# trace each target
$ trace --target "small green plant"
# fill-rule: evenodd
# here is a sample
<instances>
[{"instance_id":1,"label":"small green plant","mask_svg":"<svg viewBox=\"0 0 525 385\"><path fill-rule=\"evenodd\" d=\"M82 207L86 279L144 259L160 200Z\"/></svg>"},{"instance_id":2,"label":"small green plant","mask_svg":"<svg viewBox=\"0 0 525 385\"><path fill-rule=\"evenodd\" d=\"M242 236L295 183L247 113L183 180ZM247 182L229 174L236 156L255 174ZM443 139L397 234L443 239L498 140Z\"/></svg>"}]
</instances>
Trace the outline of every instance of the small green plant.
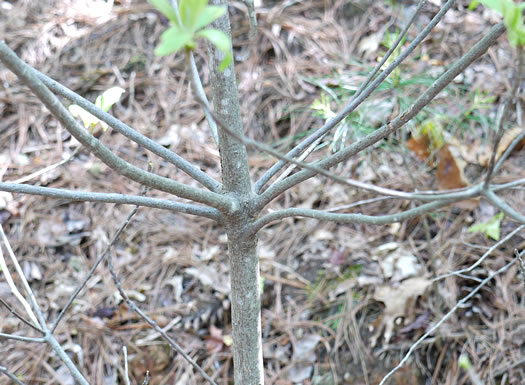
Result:
<instances>
[{"instance_id":1,"label":"small green plant","mask_svg":"<svg viewBox=\"0 0 525 385\"><path fill-rule=\"evenodd\" d=\"M387 30L381 43L387 50L391 49L398 38L401 31L390 32ZM386 66L390 65L399 57L402 47L406 40L406 35L401 39L400 43L392 53L385 63ZM402 73L400 68L398 67L392 72L391 77L394 87L398 86L401 81L401 77Z\"/></svg>"},{"instance_id":2,"label":"small green plant","mask_svg":"<svg viewBox=\"0 0 525 385\"><path fill-rule=\"evenodd\" d=\"M167 17L172 25L161 36L161 43L155 48L155 54L159 56L165 56L183 49L191 51L195 49L197 39L202 38L207 39L226 55L220 65L220 71L222 71L231 63L232 59L230 52L231 43L229 38L221 31L214 29L204 29L210 24L226 13L226 8L222 6L208 6L208 0L180 0L178 8L178 15L167 0L150 0L151 4L157 8L163 15Z\"/></svg>"},{"instance_id":3,"label":"small green plant","mask_svg":"<svg viewBox=\"0 0 525 385\"><path fill-rule=\"evenodd\" d=\"M488 222L480 223L476 224L470 227L469 227L468 231L472 233L479 232L484 233L488 237L494 240L499 241L500 237L500 232L501 222L504 216L504 213L500 213L491 218Z\"/></svg>"}]
</instances>

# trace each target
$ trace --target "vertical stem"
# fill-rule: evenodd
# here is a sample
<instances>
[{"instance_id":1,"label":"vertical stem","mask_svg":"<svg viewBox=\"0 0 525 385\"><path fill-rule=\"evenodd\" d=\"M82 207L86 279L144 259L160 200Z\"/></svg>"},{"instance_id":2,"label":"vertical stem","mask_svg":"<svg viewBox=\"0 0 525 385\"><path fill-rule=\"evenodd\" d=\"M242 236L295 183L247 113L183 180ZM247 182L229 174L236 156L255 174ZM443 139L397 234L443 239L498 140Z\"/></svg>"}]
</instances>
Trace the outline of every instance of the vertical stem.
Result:
<instances>
[{"instance_id":1,"label":"vertical stem","mask_svg":"<svg viewBox=\"0 0 525 385\"><path fill-rule=\"evenodd\" d=\"M219 65L225 57L224 53L209 44L210 79L215 112L223 124L238 135L242 135L242 121L234 66L233 62L222 72L218 72ZM219 129L219 147L224 185L227 191L242 194L251 194L252 189L248 165L248 158L245 146L222 129ZM231 38L231 33L228 13L212 24L213 28L221 30ZM212 4L226 4L225 0L211 0Z\"/></svg>"},{"instance_id":2,"label":"vertical stem","mask_svg":"<svg viewBox=\"0 0 525 385\"><path fill-rule=\"evenodd\" d=\"M254 196L249 172L247 151L244 145L231 135L219 127L218 134L223 183L225 191L238 201L238 211L224 216L228 241L231 281L232 325L234 369L234 383L238 385L262 385L264 381L261 334L261 314L259 261L257 254L257 235L246 235L246 230L254 220L252 201ZM232 64L222 72L218 72L219 65L225 55L210 43L209 47L210 79L215 113L225 127L240 136L243 131L234 65ZM231 33L228 13L213 23L212 27L221 30L231 38ZM211 0L209 4L226 5L226 0Z\"/></svg>"}]
</instances>

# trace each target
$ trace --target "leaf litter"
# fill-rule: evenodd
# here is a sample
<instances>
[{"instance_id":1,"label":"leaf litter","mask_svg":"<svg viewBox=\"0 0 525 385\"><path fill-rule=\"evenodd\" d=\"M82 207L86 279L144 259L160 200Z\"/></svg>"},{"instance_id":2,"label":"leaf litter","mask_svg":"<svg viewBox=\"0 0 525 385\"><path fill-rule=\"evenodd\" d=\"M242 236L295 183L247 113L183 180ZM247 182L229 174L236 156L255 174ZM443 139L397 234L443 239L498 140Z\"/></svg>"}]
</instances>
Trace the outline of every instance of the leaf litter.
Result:
<instances>
[{"instance_id":1,"label":"leaf litter","mask_svg":"<svg viewBox=\"0 0 525 385\"><path fill-rule=\"evenodd\" d=\"M426 221L418 219L387 227L325 224L287 220L266 229L260 236L264 282L262 322L268 384L311 383L377 383L416 336L475 286L476 280L497 268L512 255L513 248L523 248L525 236L520 233L468 277L451 277L430 287L424 276L438 275L473 264L490 241L467 230L470 225L488 220L481 204L461 214L454 208L445 208ZM219 180L218 154L203 122L203 115L187 89L182 57L154 58L151 52L163 28L158 16L145 1L116 1L113 9L96 15L70 1L37 3L23 2L0 16L0 34L32 65L92 100L115 84L131 91L112 111L137 130L168 146ZM394 10L385 3L308 1L292 3L267 1L259 6L260 31L253 48L243 44L250 29L242 7L232 6L233 24L238 30L234 43L244 121L249 136L285 147L306 129L320 126L308 108L319 95L322 89L303 80L316 77L320 86L333 88L362 80L361 65L347 63L356 58L371 66L383 52L373 52L384 26L391 21ZM230 319L227 289L228 262L224 234L209 221L143 209L115 248L115 262L127 291L135 290L145 311L158 318L197 361L225 384L231 376ZM49 303L48 314L53 318L104 246L106 238L126 216L129 208L112 205L67 203L21 195L0 195L0 216L39 298ZM427 372L436 384L449 384L460 376L455 357L465 350L475 355L474 368L485 381L506 378L509 383L518 383L524 376L519 364L524 332L516 327L525 314L520 298L523 288L511 270L490 284L415 354L422 371L413 363L397 380L396 384L417 383ZM129 341L131 375L140 382L148 369L154 383L199 384L203 383L145 324L121 307L104 269L97 273L57 331L63 339L75 341L82 355L81 370L92 375L94 383L115 383L121 346ZM3 180L12 180L59 162L79 145L42 108L39 101L2 68L0 79L11 88L0 90L0 174ZM443 171L440 183L431 167L424 166L404 168L394 153L385 152L351 160L335 171L347 176L406 191L414 190L410 176L414 175L419 188L434 189L447 183L471 183ZM453 60L486 29L492 15L479 11L462 20L463 10L456 9L425 45L422 60L406 65L409 72L441 70L440 66ZM140 194L140 187L103 168L92 174L85 171L95 158L82 152L66 166L40 180L46 186ZM373 198L372 194L343 187L320 178L291 191L269 208L276 209L290 205L331 209ZM2 341L0 352L5 366L25 368L24 378L71 381L61 364L47 351L30 360L19 353L34 348L11 341ZM501 97L505 90L500 86L510 66L503 41L490 58L477 61L459 81ZM128 161L145 165L150 158L140 149L108 130L100 138ZM407 208L407 201L382 200L338 210L342 212L392 213ZM515 152L495 181L506 182L510 176L523 175L523 153ZM466 171L454 159L472 151L470 140L450 151L450 170ZM189 177L153 159L155 171L191 185ZM2 332L15 332L23 327L2 307L0 326ZM251 154L250 163L257 173L273 164L265 154ZM523 213L523 191L505 192L505 199ZM437 8L432 1L414 28L424 27ZM367 45L366 59L358 52L366 36L375 36L376 43ZM441 99L433 103L445 111L459 108ZM511 221L501 221L502 236L513 230ZM196 57L205 79L204 49ZM511 130L498 151L498 157L511 137ZM377 249L397 246L381 256ZM77 213L80 223L63 215ZM504 73L494 70L493 59ZM479 140L479 153L487 153ZM376 321L375 335L368 330ZM313 152L312 161L323 154ZM113 364L115 371L104 373Z\"/></svg>"}]
</instances>

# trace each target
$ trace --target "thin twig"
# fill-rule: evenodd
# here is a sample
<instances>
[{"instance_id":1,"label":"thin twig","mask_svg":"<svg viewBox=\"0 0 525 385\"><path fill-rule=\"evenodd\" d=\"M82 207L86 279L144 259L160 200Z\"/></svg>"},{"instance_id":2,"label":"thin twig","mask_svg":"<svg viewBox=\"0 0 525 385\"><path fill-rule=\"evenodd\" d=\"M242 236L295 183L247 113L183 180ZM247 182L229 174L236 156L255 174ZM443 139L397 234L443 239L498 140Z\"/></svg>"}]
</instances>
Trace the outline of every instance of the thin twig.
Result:
<instances>
[{"instance_id":1,"label":"thin twig","mask_svg":"<svg viewBox=\"0 0 525 385\"><path fill-rule=\"evenodd\" d=\"M114 269L111 252L109 253L108 260L108 266L114 282L120 294L131 310L135 312L159 333L166 342L190 364L209 382L213 385L217 385L200 366L165 332L158 324L141 310L129 297L122 287Z\"/></svg>"},{"instance_id":2,"label":"thin twig","mask_svg":"<svg viewBox=\"0 0 525 385\"><path fill-rule=\"evenodd\" d=\"M11 182L11 183L15 183L18 184L26 182L32 179L40 176L46 173L66 164L70 162L75 157L82 147L83 146L78 146L68 158L64 159L61 161L46 167L31 174L20 178Z\"/></svg>"},{"instance_id":3,"label":"thin twig","mask_svg":"<svg viewBox=\"0 0 525 385\"><path fill-rule=\"evenodd\" d=\"M502 111L499 118L498 126L493 145L493 149L489 164L489 168L485 180L484 188L488 188L495 167L495 163L499 144L504 133L504 125L509 115L510 109L509 107L516 97L524 72L524 51L522 47L518 47L517 53L518 57L518 62L514 74L512 88L508 97L503 104Z\"/></svg>"},{"instance_id":4,"label":"thin twig","mask_svg":"<svg viewBox=\"0 0 525 385\"><path fill-rule=\"evenodd\" d=\"M0 303L1 303L17 318L25 324L35 330L43 334L44 334L44 331L38 326L30 322L16 312L16 310L9 305L3 298L0 298Z\"/></svg>"},{"instance_id":5,"label":"thin twig","mask_svg":"<svg viewBox=\"0 0 525 385\"><path fill-rule=\"evenodd\" d=\"M496 276L508 270L518 259L513 259L513 260L495 272L491 274L480 283L473 291L463 298L446 314L413 344L397 366L392 369L381 381L378 385L385 385L390 377L406 363L408 359L420 344L437 329L459 308L463 305L479 291L485 285Z\"/></svg>"},{"instance_id":6,"label":"thin twig","mask_svg":"<svg viewBox=\"0 0 525 385\"><path fill-rule=\"evenodd\" d=\"M437 281L451 276L458 275L474 270L478 266L495 250L512 238L515 234L519 232L525 228L525 225L521 225L514 230L505 237L496 243L485 252L474 264L467 268L462 269L445 274L439 276L431 280L433 281Z\"/></svg>"},{"instance_id":7,"label":"thin twig","mask_svg":"<svg viewBox=\"0 0 525 385\"><path fill-rule=\"evenodd\" d=\"M482 193L488 201L505 213L508 216L520 223L525 224L525 215L520 214L513 208L500 198L493 192L489 190L483 190Z\"/></svg>"},{"instance_id":8,"label":"thin twig","mask_svg":"<svg viewBox=\"0 0 525 385\"><path fill-rule=\"evenodd\" d=\"M83 192L74 190L60 189L20 184L0 182L0 191L37 195L74 201L79 201L100 202L122 204L129 204L155 208L177 212L209 218L217 221L222 218L222 213L216 209L192 204L176 202L170 200L145 197L141 196L128 195L113 193Z\"/></svg>"},{"instance_id":9,"label":"thin twig","mask_svg":"<svg viewBox=\"0 0 525 385\"><path fill-rule=\"evenodd\" d=\"M113 236L111 240L104 250L99 256L87 275L82 282L77 288L59 314L53 325L51 329L50 328L52 334L55 331L59 323L69 308L80 292L85 286L89 280L93 275L98 266L109 252L111 248L116 242L124 230L129 224L134 215L138 212L139 206L135 206L126 219L120 226ZM145 195L148 187L144 186L142 195Z\"/></svg>"},{"instance_id":10,"label":"thin twig","mask_svg":"<svg viewBox=\"0 0 525 385\"><path fill-rule=\"evenodd\" d=\"M15 285L10 272L8 268L2 251L0 246L0 267L1 267L7 282L12 292L22 305L35 325L41 326L31 306ZM3 227L0 223L0 235L5 246L17 272L27 295L32 295L32 292L29 286L22 270L12 250L3 230Z\"/></svg>"},{"instance_id":11,"label":"thin twig","mask_svg":"<svg viewBox=\"0 0 525 385\"><path fill-rule=\"evenodd\" d=\"M0 333L0 338L10 339L15 340L26 342L41 343L45 343L46 341L47 340L43 337L39 338L20 336L11 334L4 333Z\"/></svg>"},{"instance_id":12,"label":"thin twig","mask_svg":"<svg viewBox=\"0 0 525 385\"><path fill-rule=\"evenodd\" d=\"M20 385L25 385L19 378L11 373L6 367L2 366L0 366L0 372L4 373L7 377L17 384Z\"/></svg>"}]
</instances>

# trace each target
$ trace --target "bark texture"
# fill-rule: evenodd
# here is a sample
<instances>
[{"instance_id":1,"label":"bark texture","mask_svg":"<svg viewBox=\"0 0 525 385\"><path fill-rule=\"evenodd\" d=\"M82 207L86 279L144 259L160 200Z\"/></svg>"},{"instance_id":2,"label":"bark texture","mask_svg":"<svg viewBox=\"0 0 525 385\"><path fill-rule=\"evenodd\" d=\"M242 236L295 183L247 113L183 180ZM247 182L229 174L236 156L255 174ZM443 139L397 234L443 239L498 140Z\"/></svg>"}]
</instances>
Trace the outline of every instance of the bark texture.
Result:
<instances>
[{"instance_id":1,"label":"bark texture","mask_svg":"<svg viewBox=\"0 0 525 385\"><path fill-rule=\"evenodd\" d=\"M254 196L249 172L247 151L245 145L219 127L218 132L221 164L224 189L237 203L237 210L232 213L225 213L225 223L228 239L231 281L232 325L234 369L234 383L245 385L262 385L264 381L261 334L261 315L259 263L257 253L257 235L249 235L247 230L254 221L252 205ZM210 77L214 108L217 116L226 127L239 136L243 132L236 78L233 63L221 73L217 70L225 54L211 45L209 49ZM231 37L229 18L227 14L214 22L212 27L221 30ZM217 5L226 5L225 1L213 0L209 3Z\"/></svg>"}]
</instances>

